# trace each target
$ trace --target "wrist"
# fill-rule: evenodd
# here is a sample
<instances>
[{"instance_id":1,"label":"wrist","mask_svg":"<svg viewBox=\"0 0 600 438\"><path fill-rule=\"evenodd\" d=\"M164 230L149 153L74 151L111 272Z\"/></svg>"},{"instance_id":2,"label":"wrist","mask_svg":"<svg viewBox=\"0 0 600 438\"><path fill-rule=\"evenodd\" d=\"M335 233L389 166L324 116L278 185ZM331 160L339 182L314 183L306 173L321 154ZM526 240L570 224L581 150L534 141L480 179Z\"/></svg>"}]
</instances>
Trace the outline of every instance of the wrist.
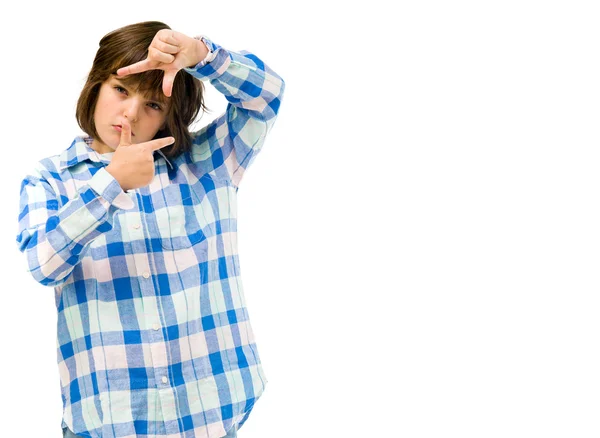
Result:
<instances>
[{"instance_id":1,"label":"wrist","mask_svg":"<svg viewBox=\"0 0 600 438\"><path fill-rule=\"evenodd\" d=\"M194 57L192 66L188 66L188 68L192 68L202 61L206 59L210 52L207 46L202 40L198 38L194 38L193 40L195 43L196 50L195 51L196 55Z\"/></svg>"},{"instance_id":2,"label":"wrist","mask_svg":"<svg viewBox=\"0 0 600 438\"><path fill-rule=\"evenodd\" d=\"M129 190L125 188L122 184L119 179L118 174L114 169L114 166L111 167L111 164L110 164L105 167L106 172L108 172L117 182L123 191L126 191Z\"/></svg>"},{"instance_id":3,"label":"wrist","mask_svg":"<svg viewBox=\"0 0 600 438\"><path fill-rule=\"evenodd\" d=\"M203 35L193 37L196 43L196 55L194 58L195 63L187 68L193 68L201 63L204 65L210 62L215 58L216 54L205 40Z\"/></svg>"}]
</instances>

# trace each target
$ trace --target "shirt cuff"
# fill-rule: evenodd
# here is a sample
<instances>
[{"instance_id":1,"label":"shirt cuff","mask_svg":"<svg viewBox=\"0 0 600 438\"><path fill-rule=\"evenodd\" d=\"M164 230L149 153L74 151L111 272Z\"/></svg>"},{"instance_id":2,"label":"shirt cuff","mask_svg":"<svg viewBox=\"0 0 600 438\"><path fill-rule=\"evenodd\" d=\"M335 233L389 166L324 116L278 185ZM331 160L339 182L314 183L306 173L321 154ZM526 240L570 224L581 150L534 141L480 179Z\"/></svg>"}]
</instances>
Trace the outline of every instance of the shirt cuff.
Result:
<instances>
[{"instance_id":1,"label":"shirt cuff","mask_svg":"<svg viewBox=\"0 0 600 438\"><path fill-rule=\"evenodd\" d=\"M204 35L200 35L193 38L203 41L209 50L209 53L205 59L201 61L193 67L184 67L183 69L193 76L199 79L212 79L222 74L227 68L231 60L229 52L214 42Z\"/></svg>"},{"instance_id":2,"label":"shirt cuff","mask_svg":"<svg viewBox=\"0 0 600 438\"><path fill-rule=\"evenodd\" d=\"M88 185L100 196L116 207L123 209L128 210L134 207L133 201L129 195L123 191L117 180L104 167L99 169L89 181Z\"/></svg>"}]
</instances>

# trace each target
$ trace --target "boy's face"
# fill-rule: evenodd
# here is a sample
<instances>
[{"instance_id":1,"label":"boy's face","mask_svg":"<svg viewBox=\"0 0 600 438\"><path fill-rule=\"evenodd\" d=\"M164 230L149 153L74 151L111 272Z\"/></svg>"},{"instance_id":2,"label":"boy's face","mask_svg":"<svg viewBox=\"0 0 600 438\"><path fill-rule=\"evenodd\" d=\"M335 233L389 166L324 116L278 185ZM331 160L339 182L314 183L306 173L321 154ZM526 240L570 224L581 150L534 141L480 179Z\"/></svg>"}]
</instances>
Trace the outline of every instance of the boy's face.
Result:
<instances>
[{"instance_id":1,"label":"boy's face","mask_svg":"<svg viewBox=\"0 0 600 438\"><path fill-rule=\"evenodd\" d=\"M132 87L127 86L120 81L115 75L111 75L101 86L94 114L94 120L97 133L102 141L94 140L91 147L99 153L113 152L120 143L121 132L114 125L121 125L124 118L127 118L131 126L132 135L131 139L134 144L146 142L152 139L165 123L169 102L167 105L143 96L142 94L134 91Z\"/></svg>"}]
</instances>

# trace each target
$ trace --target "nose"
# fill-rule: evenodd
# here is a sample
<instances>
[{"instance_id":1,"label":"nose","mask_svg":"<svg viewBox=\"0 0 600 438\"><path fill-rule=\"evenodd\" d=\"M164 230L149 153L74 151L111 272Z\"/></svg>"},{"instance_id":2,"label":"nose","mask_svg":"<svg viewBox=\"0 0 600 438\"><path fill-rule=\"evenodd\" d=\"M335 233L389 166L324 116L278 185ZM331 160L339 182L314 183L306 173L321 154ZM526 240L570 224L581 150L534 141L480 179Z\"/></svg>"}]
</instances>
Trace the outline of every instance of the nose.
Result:
<instances>
[{"instance_id":1,"label":"nose","mask_svg":"<svg viewBox=\"0 0 600 438\"><path fill-rule=\"evenodd\" d=\"M126 104L124 112L124 116L128 119L131 124L137 122L139 116L138 115L141 105L140 100L134 97L128 100Z\"/></svg>"}]
</instances>

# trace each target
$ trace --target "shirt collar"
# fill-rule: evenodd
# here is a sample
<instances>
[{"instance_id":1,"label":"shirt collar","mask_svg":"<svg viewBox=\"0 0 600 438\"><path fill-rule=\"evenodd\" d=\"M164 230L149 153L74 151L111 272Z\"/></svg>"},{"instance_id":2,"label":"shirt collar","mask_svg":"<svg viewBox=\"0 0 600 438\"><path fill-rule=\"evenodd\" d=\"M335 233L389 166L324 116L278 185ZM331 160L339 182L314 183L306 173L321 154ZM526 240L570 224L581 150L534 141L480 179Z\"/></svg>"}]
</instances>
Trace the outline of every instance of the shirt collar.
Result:
<instances>
[{"instance_id":1,"label":"shirt collar","mask_svg":"<svg viewBox=\"0 0 600 438\"><path fill-rule=\"evenodd\" d=\"M76 136L71 145L64 151L60 155L60 160L59 171L63 171L65 169L87 160L100 163L109 164L110 160L104 157L93 149L91 145L93 141L93 137L85 135L86 136ZM173 165L161 150L156 150L166 161L169 166L173 169Z\"/></svg>"}]
</instances>

